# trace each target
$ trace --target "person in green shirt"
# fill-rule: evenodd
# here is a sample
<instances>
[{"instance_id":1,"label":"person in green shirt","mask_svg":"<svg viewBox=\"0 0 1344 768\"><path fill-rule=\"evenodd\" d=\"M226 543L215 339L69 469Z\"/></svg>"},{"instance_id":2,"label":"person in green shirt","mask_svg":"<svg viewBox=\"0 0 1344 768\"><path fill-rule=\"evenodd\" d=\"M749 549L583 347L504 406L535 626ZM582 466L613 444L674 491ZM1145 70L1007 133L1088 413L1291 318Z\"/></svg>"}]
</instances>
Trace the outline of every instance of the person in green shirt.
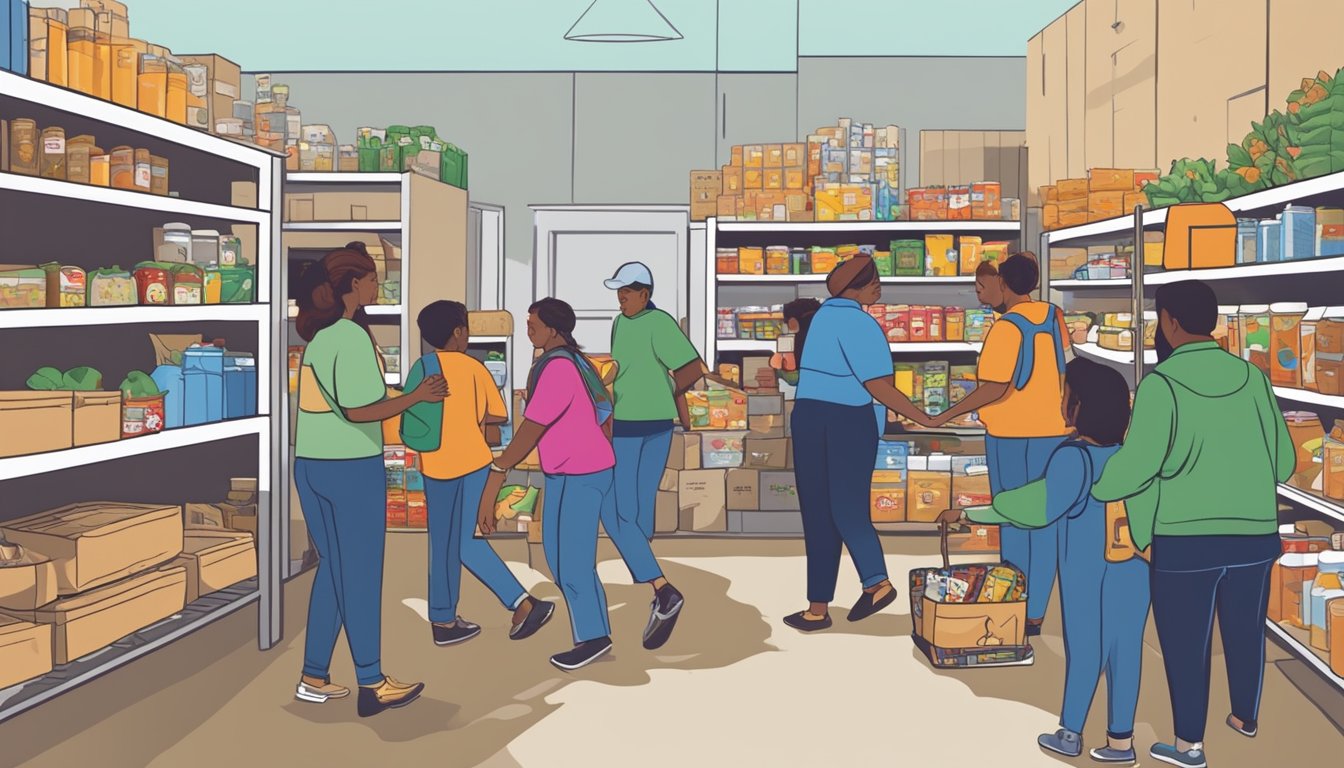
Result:
<instances>
[{"instance_id":1,"label":"person in green shirt","mask_svg":"<svg viewBox=\"0 0 1344 768\"><path fill-rule=\"evenodd\" d=\"M1205 283L1191 280L1164 285L1157 292L1159 365L1138 386L1131 425L1122 448L1111 458L1091 492L1101 502L1125 500L1134 544L1140 551L1151 547L1153 612L1169 683L1176 739L1174 744L1155 744L1149 753L1160 762L1197 768L1206 764L1202 743L1207 719L1213 617L1218 617L1227 664L1231 705L1227 725L1248 738L1255 736L1264 668L1265 625L1272 566L1281 553L1277 512L1277 485L1292 477L1297 454L1268 378L1261 370L1221 349L1211 336L1217 320L1217 297Z\"/></svg>"},{"instance_id":2,"label":"person in green shirt","mask_svg":"<svg viewBox=\"0 0 1344 768\"><path fill-rule=\"evenodd\" d=\"M381 602L385 535L386 476L383 461L382 423L417 403L442 401L448 390L441 376L428 377L411 393L389 399L378 352L367 328L361 325L363 307L374 303L380 291L376 265L366 252L349 247L331 252L306 270L297 287L299 311L296 330L306 342L299 378L294 480L306 524L319 557L310 598L303 670L295 692L298 700L319 703L349 695L350 689L331 683L329 671L335 644L344 628L359 682L358 713L362 718L409 704L423 692L423 683L402 684L381 673Z\"/></svg>"}]
</instances>

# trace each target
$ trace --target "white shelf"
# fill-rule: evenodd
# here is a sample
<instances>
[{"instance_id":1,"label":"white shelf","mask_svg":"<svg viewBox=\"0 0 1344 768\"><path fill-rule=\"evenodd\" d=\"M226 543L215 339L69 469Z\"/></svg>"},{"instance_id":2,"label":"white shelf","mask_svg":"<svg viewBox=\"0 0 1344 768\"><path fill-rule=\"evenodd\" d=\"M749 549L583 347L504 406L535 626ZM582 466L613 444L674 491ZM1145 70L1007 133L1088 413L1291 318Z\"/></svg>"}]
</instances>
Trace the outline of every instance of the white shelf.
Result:
<instances>
[{"instance_id":1,"label":"white shelf","mask_svg":"<svg viewBox=\"0 0 1344 768\"><path fill-rule=\"evenodd\" d=\"M910 353L959 352L972 353L979 352L982 345L976 342L939 342L890 344L891 351L897 353ZM716 349L720 352L775 352L775 342L771 340L751 340L721 339L716 341Z\"/></svg>"},{"instance_id":2,"label":"white shelf","mask_svg":"<svg viewBox=\"0 0 1344 768\"><path fill-rule=\"evenodd\" d=\"M190 201L172 197L139 192L8 173L0 173L0 191L12 191L44 196L62 200L76 200L156 212L176 216L195 216L259 224L265 223L270 218L270 212Z\"/></svg>"},{"instance_id":3,"label":"white shelf","mask_svg":"<svg viewBox=\"0 0 1344 768\"><path fill-rule=\"evenodd\" d=\"M1083 280L1073 279L1049 281L1049 288L1063 290L1100 289L1128 289L1132 284L1131 280L1124 279Z\"/></svg>"},{"instance_id":4,"label":"white shelf","mask_svg":"<svg viewBox=\"0 0 1344 768\"><path fill-rule=\"evenodd\" d=\"M471 336L469 339L469 344L503 344L509 342L512 338L505 336Z\"/></svg>"},{"instance_id":5,"label":"white shelf","mask_svg":"<svg viewBox=\"0 0 1344 768\"><path fill-rule=\"evenodd\" d=\"M1295 260L1282 262L1249 264L1226 268L1170 271L1144 274L1145 285L1161 285L1191 279L1198 279L1202 281L1216 281L1263 278L1267 277L1309 275L1337 272L1344 272L1344 255L1306 260Z\"/></svg>"},{"instance_id":6,"label":"white shelf","mask_svg":"<svg viewBox=\"0 0 1344 768\"><path fill-rule=\"evenodd\" d=\"M1344 679L1334 673L1329 663L1320 655L1321 653L1298 639L1294 634L1295 630L1282 626L1275 622L1267 619L1266 625L1270 635L1285 645L1297 657L1312 667L1330 683L1344 693Z\"/></svg>"},{"instance_id":7,"label":"white shelf","mask_svg":"<svg viewBox=\"0 0 1344 768\"><path fill-rule=\"evenodd\" d=\"M371 316L398 316L402 315L403 309L402 305L383 305L368 305L364 307L365 313Z\"/></svg>"},{"instance_id":8,"label":"white shelf","mask_svg":"<svg viewBox=\"0 0 1344 768\"><path fill-rule=\"evenodd\" d=\"M217 305L171 306L132 306L44 309L22 309L0 310L0 329L20 329L40 327L99 326L137 323L235 321L265 323L269 321L270 308L268 304L221 304Z\"/></svg>"},{"instance_id":9,"label":"white shelf","mask_svg":"<svg viewBox=\"0 0 1344 768\"><path fill-rule=\"evenodd\" d=\"M107 101L9 72L0 71L0 94L23 100L143 134L242 163L257 165L265 158L279 156L261 148L226 139Z\"/></svg>"},{"instance_id":10,"label":"white shelf","mask_svg":"<svg viewBox=\"0 0 1344 768\"><path fill-rule=\"evenodd\" d=\"M1130 365L1134 364L1134 354L1129 351L1117 351L1105 349L1095 344L1089 343L1071 345L1075 352L1080 355L1100 361ZM1156 350L1144 350L1144 362L1148 365L1157 365Z\"/></svg>"},{"instance_id":11,"label":"white shelf","mask_svg":"<svg viewBox=\"0 0 1344 768\"><path fill-rule=\"evenodd\" d=\"M1020 233L1021 222L996 220L920 221L855 221L833 222L777 222L722 220L716 220L716 225L719 232L796 233L870 232L875 231L937 233L976 232Z\"/></svg>"},{"instance_id":12,"label":"white shelf","mask_svg":"<svg viewBox=\"0 0 1344 768\"><path fill-rule=\"evenodd\" d=\"M1344 521L1344 506L1337 502L1320 497L1308 492L1281 483L1278 487L1278 497L1298 503L1337 520Z\"/></svg>"},{"instance_id":13,"label":"white shelf","mask_svg":"<svg viewBox=\"0 0 1344 768\"><path fill-rule=\"evenodd\" d=\"M1274 387L1275 394L1280 398L1298 403L1324 406L1333 408L1344 409L1344 397L1323 394L1307 390L1283 387Z\"/></svg>"},{"instance_id":14,"label":"white shelf","mask_svg":"<svg viewBox=\"0 0 1344 768\"><path fill-rule=\"evenodd\" d=\"M1075 240L1122 233L1132 233L1134 228L1134 214L1081 225L1053 230L1045 233L1049 244L1055 245ZM1167 208L1160 209L1145 209L1143 216L1143 223L1145 227L1165 224Z\"/></svg>"},{"instance_id":15,"label":"white shelf","mask_svg":"<svg viewBox=\"0 0 1344 768\"><path fill-rule=\"evenodd\" d=\"M400 232L403 224L399 221L331 221L329 222L287 222L283 224L283 231L300 232Z\"/></svg>"},{"instance_id":16,"label":"white shelf","mask_svg":"<svg viewBox=\"0 0 1344 768\"><path fill-rule=\"evenodd\" d=\"M0 481L37 475L129 457L167 451L190 446L207 444L242 436L259 435L264 451L269 430L269 416L259 416L248 418L169 430L156 434L52 452L0 459Z\"/></svg>"},{"instance_id":17,"label":"white shelf","mask_svg":"<svg viewBox=\"0 0 1344 768\"><path fill-rule=\"evenodd\" d=\"M371 172L367 173L355 172L298 172L300 173L286 173L285 178L286 183L319 183L342 184L360 183L365 184L400 184L404 175L390 172Z\"/></svg>"},{"instance_id":18,"label":"white shelf","mask_svg":"<svg viewBox=\"0 0 1344 768\"><path fill-rule=\"evenodd\" d=\"M720 284L738 284L759 285L825 283L828 275L759 275L719 274L715 277ZM906 285L965 284L974 284L975 276L955 276L945 277L923 276L880 277L882 284Z\"/></svg>"}]
</instances>

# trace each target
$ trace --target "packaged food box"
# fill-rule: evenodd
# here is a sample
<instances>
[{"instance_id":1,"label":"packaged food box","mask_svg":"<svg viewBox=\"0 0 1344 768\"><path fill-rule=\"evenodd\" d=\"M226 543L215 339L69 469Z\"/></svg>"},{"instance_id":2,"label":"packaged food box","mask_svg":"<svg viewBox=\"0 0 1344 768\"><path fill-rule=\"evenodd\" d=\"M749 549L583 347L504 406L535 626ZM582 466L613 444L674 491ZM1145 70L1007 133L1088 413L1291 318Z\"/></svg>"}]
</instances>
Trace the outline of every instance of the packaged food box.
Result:
<instances>
[{"instance_id":1,"label":"packaged food box","mask_svg":"<svg viewBox=\"0 0 1344 768\"><path fill-rule=\"evenodd\" d=\"M43 555L13 544L0 544L0 609L21 610L31 610L57 599L57 590L55 568L50 559Z\"/></svg>"},{"instance_id":2,"label":"packaged food box","mask_svg":"<svg viewBox=\"0 0 1344 768\"><path fill-rule=\"evenodd\" d=\"M705 532L726 531L727 471L720 469L705 469L680 472L679 507L679 530Z\"/></svg>"},{"instance_id":3,"label":"packaged food box","mask_svg":"<svg viewBox=\"0 0 1344 768\"><path fill-rule=\"evenodd\" d=\"M702 466L707 469L732 468L743 466L745 455L745 433L737 432L704 432L702 436Z\"/></svg>"},{"instance_id":4,"label":"packaged food box","mask_svg":"<svg viewBox=\"0 0 1344 768\"><path fill-rule=\"evenodd\" d=\"M62 450L72 447L73 399L71 392L18 390L14 391L0 391L0 436L0 458Z\"/></svg>"},{"instance_id":5,"label":"packaged food box","mask_svg":"<svg viewBox=\"0 0 1344 768\"><path fill-rule=\"evenodd\" d=\"M512 315L508 311L498 310L496 311L473 311L468 313L468 330L470 336L492 336L496 337L512 335L514 327Z\"/></svg>"},{"instance_id":6,"label":"packaged food box","mask_svg":"<svg viewBox=\"0 0 1344 768\"><path fill-rule=\"evenodd\" d=\"M874 483L870 489L870 512L871 520L876 523L889 523L906 522L906 489L903 485Z\"/></svg>"},{"instance_id":7,"label":"packaged food box","mask_svg":"<svg viewBox=\"0 0 1344 768\"><path fill-rule=\"evenodd\" d=\"M788 459L789 441L785 438L758 438L749 436L744 440L743 466L748 468L765 470L789 468Z\"/></svg>"},{"instance_id":8,"label":"packaged food box","mask_svg":"<svg viewBox=\"0 0 1344 768\"><path fill-rule=\"evenodd\" d=\"M908 485L907 517L910 522L934 523L944 511L950 508L952 477L950 471L910 470Z\"/></svg>"},{"instance_id":9,"label":"packaged food box","mask_svg":"<svg viewBox=\"0 0 1344 768\"><path fill-rule=\"evenodd\" d=\"M760 475L760 509L767 511L800 511L796 479L793 472L787 471L763 471Z\"/></svg>"},{"instance_id":10,"label":"packaged food box","mask_svg":"<svg viewBox=\"0 0 1344 768\"><path fill-rule=\"evenodd\" d=\"M33 611L12 613L16 618L36 624L48 625L52 632L53 661L57 664L66 664L103 648L126 636L173 615L184 608L186 593L186 571L182 566L150 571L102 586L84 593L63 598Z\"/></svg>"},{"instance_id":11,"label":"packaged food box","mask_svg":"<svg viewBox=\"0 0 1344 768\"><path fill-rule=\"evenodd\" d=\"M0 691L7 688L51 672L54 666L52 635L52 627L44 624L37 624L0 614Z\"/></svg>"},{"instance_id":12,"label":"packaged food box","mask_svg":"<svg viewBox=\"0 0 1344 768\"><path fill-rule=\"evenodd\" d=\"M196 530L185 532L182 555L171 562L169 566L185 568L186 603L257 576L257 557L252 534L244 532Z\"/></svg>"},{"instance_id":13,"label":"packaged food box","mask_svg":"<svg viewBox=\"0 0 1344 768\"><path fill-rule=\"evenodd\" d=\"M47 307L47 273L40 267L33 265L0 265L0 309L35 309Z\"/></svg>"},{"instance_id":14,"label":"packaged food box","mask_svg":"<svg viewBox=\"0 0 1344 768\"><path fill-rule=\"evenodd\" d=\"M726 481L727 509L731 511L745 511L758 510L760 506L760 471L755 469L732 469L727 472Z\"/></svg>"},{"instance_id":15,"label":"packaged food box","mask_svg":"<svg viewBox=\"0 0 1344 768\"><path fill-rule=\"evenodd\" d=\"M679 471L700 469L702 434L677 431L673 434L672 444L668 460L668 468Z\"/></svg>"},{"instance_id":16,"label":"packaged food box","mask_svg":"<svg viewBox=\"0 0 1344 768\"><path fill-rule=\"evenodd\" d=\"M122 428L122 395L121 391L105 392L91 392L75 391L73 395L73 446L77 447L116 441L120 439Z\"/></svg>"},{"instance_id":17,"label":"packaged food box","mask_svg":"<svg viewBox=\"0 0 1344 768\"><path fill-rule=\"evenodd\" d=\"M50 557L56 569L58 594L65 595L79 593L165 563L181 553L184 533L182 509L178 506L97 501L75 504L0 524L0 531L10 542Z\"/></svg>"}]
</instances>

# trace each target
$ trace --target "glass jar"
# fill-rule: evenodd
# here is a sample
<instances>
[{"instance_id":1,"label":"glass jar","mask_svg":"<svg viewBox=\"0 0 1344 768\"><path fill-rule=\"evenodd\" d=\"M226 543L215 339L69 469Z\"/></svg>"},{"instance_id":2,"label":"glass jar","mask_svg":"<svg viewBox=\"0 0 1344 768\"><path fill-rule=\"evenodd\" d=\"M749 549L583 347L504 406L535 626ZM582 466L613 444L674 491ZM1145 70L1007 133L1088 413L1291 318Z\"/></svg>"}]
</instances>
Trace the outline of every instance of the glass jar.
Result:
<instances>
[{"instance_id":1,"label":"glass jar","mask_svg":"<svg viewBox=\"0 0 1344 768\"><path fill-rule=\"evenodd\" d=\"M38 176L40 166L40 141L35 121L30 119L15 119L10 125L10 144L11 148L10 171L18 175Z\"/></svg>"},{"instance_id":2,"label":"glass jar","mask_svg":"<svg viewBox=\"0 0 1344 768\"><path fill-rule=\"evenodd\" d=\"M142 112L160 117L167 117L167 65L164 59L151 55L143 55L141 59L138 80L138 109Z\"/></svg>"},{"instance_id":3,"label":"glass jar","mask_svg":"<svg viewBox=\"0 0 1344 768\"><path fill-rule=\"evenodd\" d=\"M147 192L152 192L152 163L150 151L146 149L136 149L134 155L134 183L136 191Z\"/></svg>"},{"instance_id":4,"label":"glass jar","mask_svg":"<svg viewBox=\"0 0 1344 768\"><path fill-rule=\"evenodd\" d=\"M169 192L169 166L166 158L151 155L151 192L156 195L163 196L168 196Z\"/></svg>"},{"instance_id":5,"label":"glass jar","mask_svg":"<svg viewBox=\"0 0 1344 768\"><path fill-rule=\"evenodd\" d=\"M1323 489L1325 497L1336 500L1344 500L1344 421L1337 420L1333 429L1325 440L1323 449L1324 457L1324 472Z\"/></svg>"},{"instance_id":6,"label":"glass jar","mask_svg":"<svg viewBox=\"0 0 1344 768\"><path fill-rule=\"evenodd\" d=\"M66 143L64 129L59 127L48 127L43 130L41 140L42 148L41 157L40 174L43 178L65 180L67 176L66 153Z\"/></svg>"},{"instance_id":7,"label":"glass jar","mask_svg":"<svg viewBox=\"0 0 1344 768\"><path fill-rule=\"evenodd\" d=\"M93 146L90 157L90 185L105 187L110 187L110 155L99 148Z\"/></svg>"},{"instance_id":8,"label":"glass jar","mask_svg":"<svg viewBox=\"0 0 1344 768\"><path fill-rule=\"evenodd\" d=\"M94 140L92 136L83 135L68 140L66 150L67 180L76 183L89 184L91 180L91 173L90 164Z\"/></svg>"},{"instance_id":9,"label":"glass jar","mask_svg":"<svg viewBox=\"0 0 1344 768\"><path fill-rule=\"evenodd\" d=\"M110 184L112 188L127 190L135 190L135 150L128 146L114 147L110 154Z\"/></svg>"}]
</instances>

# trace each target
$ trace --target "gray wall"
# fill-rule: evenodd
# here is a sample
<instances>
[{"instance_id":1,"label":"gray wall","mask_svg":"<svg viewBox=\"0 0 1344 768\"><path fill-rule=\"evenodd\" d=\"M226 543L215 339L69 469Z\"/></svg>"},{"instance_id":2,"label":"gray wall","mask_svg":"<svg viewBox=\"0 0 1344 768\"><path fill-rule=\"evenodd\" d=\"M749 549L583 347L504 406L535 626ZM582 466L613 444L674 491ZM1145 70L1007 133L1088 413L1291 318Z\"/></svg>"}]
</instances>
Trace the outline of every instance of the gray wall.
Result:
<instances>
[{"instance_id":1,"label":"gray wall","mask_svg":"<svg viewBox=\"0 0 1344 768\"><path fill-rule=\"evenodd\" d=\"M357 126L427 123L470 154L471 198L506 206L507 306L515 309L531 300L532 218L528 205L550 203L687 203L689 171L726 165L731 144L797 141L840 117L905 127L904 179L918 180L918 138L921 128L1023 129L1025 122L1025 59L944 57L853 58L801 57L797 73L364 73L272 73L273 81L291 86L291 104L302 111L304 123L330 124L342 143L352 143Z\"/></svg>"}]
</instances>

